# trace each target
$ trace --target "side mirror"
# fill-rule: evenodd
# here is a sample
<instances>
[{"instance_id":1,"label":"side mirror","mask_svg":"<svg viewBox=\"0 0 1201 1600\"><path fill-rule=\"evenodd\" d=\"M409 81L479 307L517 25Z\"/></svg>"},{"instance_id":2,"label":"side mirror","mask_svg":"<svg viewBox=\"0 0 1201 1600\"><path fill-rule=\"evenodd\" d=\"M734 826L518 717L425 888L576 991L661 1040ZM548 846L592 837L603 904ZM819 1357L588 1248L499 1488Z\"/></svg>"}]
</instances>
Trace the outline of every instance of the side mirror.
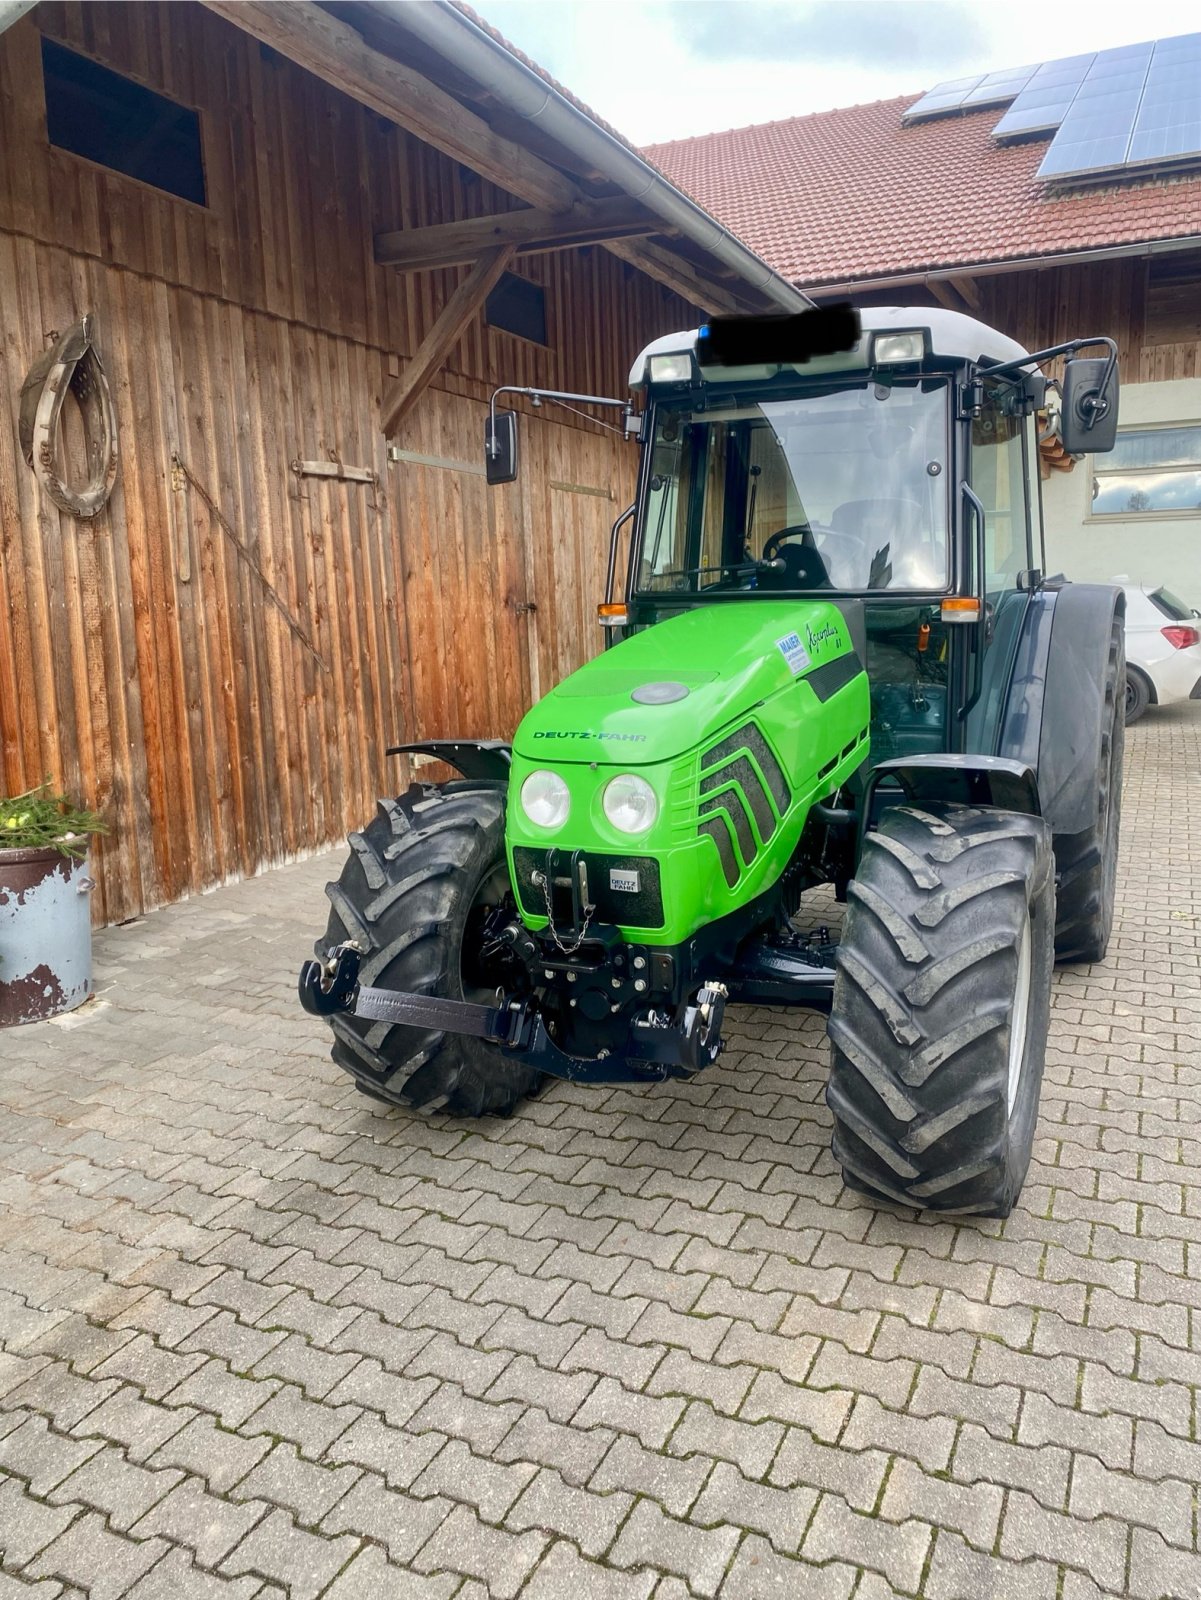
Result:
<instances>
[{"instance_id":1,"label":"side mirror","mask_svg":"<svg viewBox=\"0 0 1201 1600\"><path fill-rule=\"evenodd\" d=\"M1065 451L1071 455L1112 451L1115 444L1118 418L1118 376L1116 362L1111 366L1108 358L1077 358L1065 363L1062 394L1061 437ZM1110 374L1108 383L1104 381L1107 368Z\"/></svg>"},{"instance_id":2,"label":"side mirror","mask_svg":"<svg viewBox=\"0 0 1201 1600\"><path fill-rule=\"evenodd\" d=\"M502 410L489 417L485 425L485 466L486 480L489 486L514 482L518 475L518 441L517 416L515 412Z\"/></svg>"}]
</instances>

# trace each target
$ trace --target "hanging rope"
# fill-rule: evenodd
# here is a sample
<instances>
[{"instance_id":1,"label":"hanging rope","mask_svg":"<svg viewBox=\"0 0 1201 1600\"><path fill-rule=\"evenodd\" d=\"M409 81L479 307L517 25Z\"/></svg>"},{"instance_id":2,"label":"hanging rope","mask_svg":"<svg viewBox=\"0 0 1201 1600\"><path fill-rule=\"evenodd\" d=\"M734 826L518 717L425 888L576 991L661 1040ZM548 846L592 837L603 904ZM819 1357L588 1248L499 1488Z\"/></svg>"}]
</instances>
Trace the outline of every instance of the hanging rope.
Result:
<instances>
[{"instance_id":1,"label":"hanging rope","mask_svg":"<svg viewBox=\"0 0 1201 1600\"><path fill-rule=\"evenodd\" d=\"M35 362L21 387L18 431L23 454L45 492L58 507L80 519L92 519L104 509L115 487L118 465L117 421L108 382L92 340L92 316L88 313ZM75 396L83 420L89 478L83 487L74 487L66 481L59 468L61 411L69 391Z\"/></svg>"}]
</instances>

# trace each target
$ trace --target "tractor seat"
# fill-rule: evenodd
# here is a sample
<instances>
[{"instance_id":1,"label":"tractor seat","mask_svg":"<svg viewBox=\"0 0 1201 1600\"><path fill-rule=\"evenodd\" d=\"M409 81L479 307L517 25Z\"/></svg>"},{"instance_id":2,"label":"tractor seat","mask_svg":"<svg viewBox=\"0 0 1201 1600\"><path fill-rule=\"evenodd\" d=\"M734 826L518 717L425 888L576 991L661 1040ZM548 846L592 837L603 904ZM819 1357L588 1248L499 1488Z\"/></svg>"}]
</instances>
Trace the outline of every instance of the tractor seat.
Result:
<instances>
[{"instance_id":1,"label":"tractor seat","mask_svg":"<svg viewBox=\"0 0 1201 1600\"><path fill-rule=\"evenodd\" d=\"M828 522L832 531L857 541L860 547L858 583L865 584L871 581L868 574L870 564L883 552L891 568L890 588L926 588L944 581L942 539L932 540L926 526L926 514L916 501L900 498L874 498L845 502L834 509Z\"/></svg>"},{"instance_id":2,"label":"tractor seat","mask_svg":"<svg viewBox=\"0 0 1201 1600\"><path fill-rule=\"evenodd\" d=\"M879 498L855 500L841 504L832 512L829 525L835 531L860 536L874 548L887 539L908 541L921 529L922 513L920 506L912 500Z\"/></svg>"}]
</instances>

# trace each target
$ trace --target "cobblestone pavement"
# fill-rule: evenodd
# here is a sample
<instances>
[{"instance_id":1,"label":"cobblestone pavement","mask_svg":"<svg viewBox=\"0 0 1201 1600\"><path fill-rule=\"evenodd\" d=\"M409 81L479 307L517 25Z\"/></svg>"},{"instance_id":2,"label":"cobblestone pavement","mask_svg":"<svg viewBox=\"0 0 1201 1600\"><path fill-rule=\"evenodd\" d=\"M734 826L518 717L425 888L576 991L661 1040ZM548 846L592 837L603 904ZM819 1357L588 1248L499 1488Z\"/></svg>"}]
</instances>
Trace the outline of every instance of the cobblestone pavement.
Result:
<instances>
[{"instance_id":1,"label":"cobblestone pavement","mask_svg":"<svg viewBox=\"0 0 1201 1600\"><path fill-rule=\"evenodd\" d=\"M1130 736L1118 934L1106 965L1059 974L1038 1144L1020 1210L1006 1223L943 1224L864 1205L843 1191L827 1150L826 1048L819 1018L741 1011L723 1064L695 1084L606 1092L556 1085L510 1120L465 1124L374 1109L327 1060L325 1032L294 1004L293 973L323 915L320 887L338 863L329 855L209 895L99 937L100 1001L75 1018L0 1035L0 1596L91 1593L96 1600L255 1596L582 1600L793 1597L1048 1600L1199 1595L1197 1387L1201 1382L1201 981L1201 716L1191 708L1152 714Z\"/></svg>"}]
</instances>

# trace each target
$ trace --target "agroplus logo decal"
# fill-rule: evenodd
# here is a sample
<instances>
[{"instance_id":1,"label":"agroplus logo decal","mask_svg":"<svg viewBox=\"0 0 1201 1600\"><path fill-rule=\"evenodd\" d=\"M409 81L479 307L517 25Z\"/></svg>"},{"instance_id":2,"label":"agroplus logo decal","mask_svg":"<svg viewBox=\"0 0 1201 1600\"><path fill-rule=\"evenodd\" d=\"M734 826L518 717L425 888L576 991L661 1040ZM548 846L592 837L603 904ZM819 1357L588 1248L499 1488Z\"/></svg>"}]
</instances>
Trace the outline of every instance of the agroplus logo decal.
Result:
<instances>
[{"instance_id":1,"label":"agroplus logo decal","mask_svg":"<svg viewBox=\"0 0 1201 1600\"><path fill-rule=\"evenodd\" d=\"M808 648L812 651L828 639L832 640L837 644L841 644L841 633L835 623L828 623L820 629L816 630L809 624L805 624L805 631Z\"/></svg>"}]
</instances>

